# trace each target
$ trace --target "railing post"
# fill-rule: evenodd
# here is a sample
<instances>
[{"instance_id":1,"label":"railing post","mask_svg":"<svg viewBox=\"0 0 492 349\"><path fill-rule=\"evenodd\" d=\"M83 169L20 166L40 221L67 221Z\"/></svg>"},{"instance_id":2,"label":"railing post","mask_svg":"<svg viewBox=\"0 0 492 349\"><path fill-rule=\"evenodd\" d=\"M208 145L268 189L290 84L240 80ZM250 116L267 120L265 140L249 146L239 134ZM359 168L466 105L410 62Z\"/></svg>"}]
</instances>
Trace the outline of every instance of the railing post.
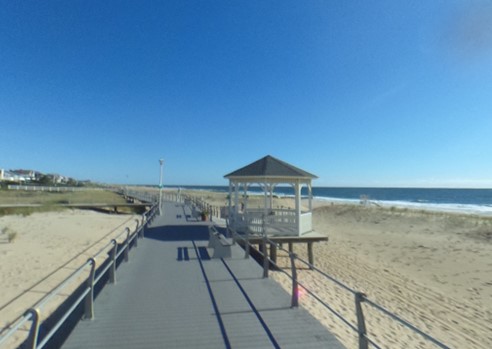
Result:
<instances>
[{"instance_id":1,"label":"railing post","mask_svg":"<svg viewBox=\"0 0 492 349\"><path fill-rule=\"evenodd\" d=\"M112 264L109 270L109 279L110 283L115 284L116 282L116 258L118 245L116 240L114 239L111 240L111 241L114 245L111 254L111 262Z\"/></svg>"},{"instance_id":2,"label":"railing post","mask_svg":"<svg viewBox=\"0 0 492 349\"><path fill-rule=\"evenodd\" d=\"M367 349L368 347L368 340L366 336L366 329L364 315L363 313L361 304L364 300L365 295L364 294L360 292L356 292L355 295L355 301L357 320L358 329L359 345L359 349Z\"/></svg>"},{"instance_id":3,"label":"railing post","mask_svg":"<svg viewBox=\"0 0 492 349\"><path fill-rule=\"evenodd\" d=\"M139 223L138 219L135 220L137 224L135 231L134 246L137 247L138 247L139 230Z\"/></svg>"},{"instance_id":4,"label":"railing post","mask_svg":"<svg viewBox=\"0 0 492 349\"><path fill-rule=\"evenodd\" d=\"M249 234L249 229L246 229L245 240L245 254L244 258L247 259L248 259L250 255L250 251Z\"/></svg>"},{"instance_id":5,"label":"railing post","mask_svg":"<svg viewBox=\"0 0 492 349\"><path fill-rule=\"evenodd\" d=\"M140 232L141 238L144 238L145 221L145 214L142 214L142 215L141 231Z\"/></svg>"},{"instance_id":6,"label":"railing post","mask_svg":"<svg viewBox=\"0 0 492 349\"><path fill-rule=\"evenodd\" d=\"M127 231L127 236L125 242L124 258L125 262L128 262L129 258L129 244L130 230L128 227L124 229Z\"/></svg>"},{"instance_id":7,"label":"railing post","mask_svg":"<svg viewBox=\"0 0 492 349\"><path fill-rule=\"evenodd\" d=\"M295 260L297 256L295 253L290 253L289 255L291 263L292 283L292 290L291 307L298 307L298 289L297 272L295 262Z\"/></svg>"},{"instance_id":8,"label":"railing post","mask_svg":"<svg viewBox=\"0 0 492 349\"><path fill-rule=\"evenodd\" d=\"M86 296L85 301L85 305L84 318L87 319L93 319L94 315L93 303L94 297L94 281L96 262L94 258L90 258L89 260L91 263L91 268L89 276L87 280L87 285L90 289L88 294Z\"/></svg>"},{"instance_id":9,"label":"railing post","mask_svg":"<svg viewBox=\"0 0 492 349\"><path fill-rule=\"evenodd\" d=\"M267 239L266 235L263 235L262 241L263 259L263 278L268 278L269 261L267 249Z\"/></svg>"},{"instance_id":10,"label":"railing post","mask_svg":"<svg viewBox=\"0 0 492 349\"><path fill-rule=\"evenodd\" d=\"M32 316L32 323L27 340L26 341L26 346L24 347L31 349L35 349L37 345L38 336L39 332L40 320L40 313L39 309L36 309L32 308L27 310L25 314L25 316L29 314L29 312Z\"/></svg>"}]
</instances>

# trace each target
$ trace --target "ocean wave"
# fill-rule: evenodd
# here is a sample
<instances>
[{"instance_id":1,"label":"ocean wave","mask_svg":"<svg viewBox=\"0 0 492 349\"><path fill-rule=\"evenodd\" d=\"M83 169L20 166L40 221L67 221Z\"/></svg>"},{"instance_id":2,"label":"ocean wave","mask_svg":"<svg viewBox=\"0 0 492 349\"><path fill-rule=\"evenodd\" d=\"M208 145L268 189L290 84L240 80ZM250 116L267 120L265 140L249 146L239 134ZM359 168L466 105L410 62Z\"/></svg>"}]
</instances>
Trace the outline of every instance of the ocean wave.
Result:
<instances>
[{"instance_id":1,"label":"ocean wave","mask_svg":"<svg viewBox=\"0 0 492 349\"><path fill-rule=\"evenodd\" d=\"M481 205L471 204L448 204L440 203L420 202L398 201L372 200L368 199L367 202L370 203L385 207L391 207L406 208L418 210L426 210L443 212L464 213L469 214L492 215L492 205L488 204ZM347 199L324 197L316 197L313 199L320 201L354 204L361 204L361 199Z\"/></svg>"}]
</instances>

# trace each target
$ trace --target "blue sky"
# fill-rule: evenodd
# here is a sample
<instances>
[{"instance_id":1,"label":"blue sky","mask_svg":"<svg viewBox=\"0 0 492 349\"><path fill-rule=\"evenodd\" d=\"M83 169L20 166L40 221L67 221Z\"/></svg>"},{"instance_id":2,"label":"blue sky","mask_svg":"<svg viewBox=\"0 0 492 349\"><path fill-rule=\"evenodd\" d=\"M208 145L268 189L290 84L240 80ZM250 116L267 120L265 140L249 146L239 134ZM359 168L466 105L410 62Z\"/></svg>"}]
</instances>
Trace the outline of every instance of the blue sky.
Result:
<instances>
[{"instance_id":1,"label":"blue sky","mask_svg":"<svg viewBox=\"0 0 492 349\"><path fill-rule=\"evenodd\" d=\"M164 179L165 184L226 184L223 175L269 154L318 175L317 186L492 187L492 6L489 1L350 1L231 1L8 1L0 0L0 168L25 168L112 183L158 184L160 158L165 158Z\"/></svg>"}]
</instances>

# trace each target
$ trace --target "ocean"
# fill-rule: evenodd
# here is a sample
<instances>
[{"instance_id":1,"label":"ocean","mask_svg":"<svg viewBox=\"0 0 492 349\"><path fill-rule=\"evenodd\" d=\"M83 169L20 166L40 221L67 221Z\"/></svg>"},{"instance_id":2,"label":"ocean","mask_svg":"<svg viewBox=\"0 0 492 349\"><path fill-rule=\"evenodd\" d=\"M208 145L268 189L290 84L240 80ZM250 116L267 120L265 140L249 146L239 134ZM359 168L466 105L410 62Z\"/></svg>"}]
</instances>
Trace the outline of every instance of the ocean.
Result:
<instances>
[{"instance_id":1,"label":"ocean","mask_svg":"<svg viewBox=\"0 0 492 349\"><path fill-rule=\"evenodd\" d=\"M361 198L366 197L370 202L384 206L406 207L460 212L488 214L492 215L492 189L456 189L434 188L362 188L352 187L348 188L334 187L313 187L313 195L315 199L321 200L347 202L355 203L361 201ZM228 192L228 186L180 186L184 189L205 190L223 192ZM273 193L278 196L294 196L293 187L278 186ZM249 195L261 194L261 189L258 187L251 187L248 191ZM307 197L307 188L303 188L302 195ZM164 186L175 188L178 186Z\"/></svg>"}]
</instances>

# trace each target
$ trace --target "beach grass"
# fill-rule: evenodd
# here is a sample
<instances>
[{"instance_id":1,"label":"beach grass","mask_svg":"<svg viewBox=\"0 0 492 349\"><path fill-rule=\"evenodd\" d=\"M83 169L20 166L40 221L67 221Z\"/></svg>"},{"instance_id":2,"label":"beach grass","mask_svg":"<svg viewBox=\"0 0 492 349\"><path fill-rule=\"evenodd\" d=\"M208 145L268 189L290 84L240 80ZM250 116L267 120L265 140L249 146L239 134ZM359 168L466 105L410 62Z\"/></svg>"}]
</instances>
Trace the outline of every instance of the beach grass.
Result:
<instances>
[{"instance_id":1,"label":"beach grass","mask_svg":"<svg viewBox=\"0 0 492 349\"><path fill-rule=\"evenodd\" d=\"M8 243L12 243L17 237L17 232L8 227L5 227L1 229L1 233L0 236Z\"/></svg>"},{"instance_id":2,"label":"beach grass","mask_svg":"<svg viewBox=\"0 0 492 349\"><path fill-rule=\"evenodd\" d=\"M0 216L5 215L16 214L26 216L36 212L48 212L64 210L65 208L61 205L72 204L108 204L108 206L113 206L126 203L125 199L120 195L108 190L91 190L71 192L50 192L34 191L0 190L0 205L6 207L0 207ZM133 213L136 211L132 208L120 208L119 213ZM22 207L22 205L40 205L31 207Z\"/></svg>"},{"instance_id":3,"label":"beach grass","mask_svg":"<svg viewBox=\"0 0 492 349\"><path fill-rule=\"evenodd\" d=\"M12 204L16 205L25 204L30 204L51 205L71 203L76 204L105 203L117 204L120 203L125 203L124 198L118 194L107 190L92 190L69 192L57 192L35 191L0 190L0 205Z\"/></svg>"}]
</instances>

